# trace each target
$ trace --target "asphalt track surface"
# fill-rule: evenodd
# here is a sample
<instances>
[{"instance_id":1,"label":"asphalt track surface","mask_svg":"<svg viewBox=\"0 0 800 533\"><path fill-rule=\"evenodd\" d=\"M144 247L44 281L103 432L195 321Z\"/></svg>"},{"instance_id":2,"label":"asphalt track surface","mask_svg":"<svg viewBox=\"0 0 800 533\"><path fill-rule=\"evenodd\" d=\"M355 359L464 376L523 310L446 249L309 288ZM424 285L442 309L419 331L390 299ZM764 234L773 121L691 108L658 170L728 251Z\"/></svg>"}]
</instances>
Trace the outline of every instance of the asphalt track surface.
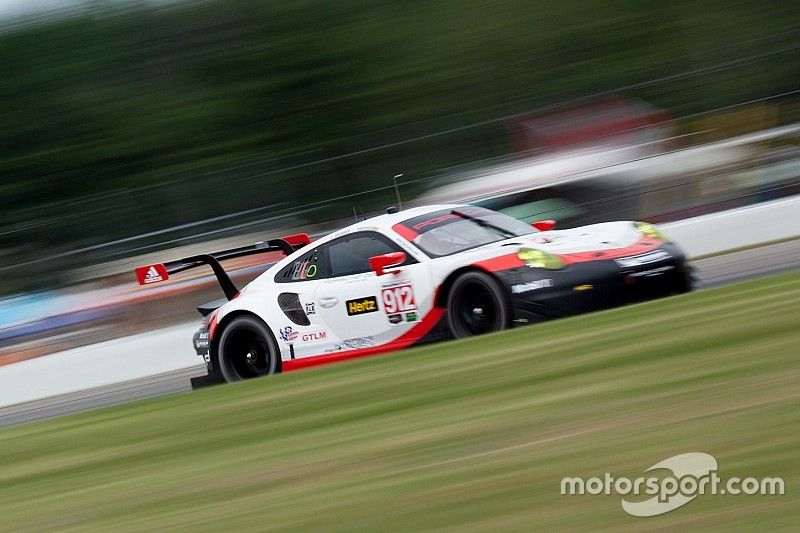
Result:
<instances>
[{"instance_id":1,"label":"asphalt track surface","mask_svg":"<svg viewBox=\"0 0 800 533\"><path fill-rule=\"evenodd\" d=\"M206 374L204 365L198 364L193 366L105 386L92 388L0 408L0 427L29 422L102 407L170 394L191 391L190 378ZM708 288L762 276L800 269L800 238L791 241L740 251L693 261L699 289Z\"/></svg>"}]
</instances>

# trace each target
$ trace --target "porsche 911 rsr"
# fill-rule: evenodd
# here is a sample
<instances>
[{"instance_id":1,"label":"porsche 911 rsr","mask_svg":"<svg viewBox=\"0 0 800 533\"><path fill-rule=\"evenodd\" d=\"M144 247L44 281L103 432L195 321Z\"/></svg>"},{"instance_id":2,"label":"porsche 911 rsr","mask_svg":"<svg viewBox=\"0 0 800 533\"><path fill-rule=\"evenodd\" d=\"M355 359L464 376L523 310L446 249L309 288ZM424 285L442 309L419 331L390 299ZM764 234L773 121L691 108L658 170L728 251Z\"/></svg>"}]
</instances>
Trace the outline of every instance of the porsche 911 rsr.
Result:
<instances>
[{"instance_id":1,"label":"porsche 911 rsr","mask_svg":"<svg viewBox=\"0 0 800 533\"><path fill-rule=\"evenodd\" d=\"M194 335L194 348L205 360L212 379L234 381L410 347L427 341L474 336L507 328L691 290L690 276L683 252L650 224L635 222L609 222L558 231L551 220L529 224L481 207L462 205L439 205L416 208L370 218L311 242L304 233L245 247L137 268L140 284L164 281L175 273L205 264L212 267L228 300L198 308L205 318L201 329ZM286 255L239 292L219 263L223 259L278 250Z\"/></svg>"}]
</instances>

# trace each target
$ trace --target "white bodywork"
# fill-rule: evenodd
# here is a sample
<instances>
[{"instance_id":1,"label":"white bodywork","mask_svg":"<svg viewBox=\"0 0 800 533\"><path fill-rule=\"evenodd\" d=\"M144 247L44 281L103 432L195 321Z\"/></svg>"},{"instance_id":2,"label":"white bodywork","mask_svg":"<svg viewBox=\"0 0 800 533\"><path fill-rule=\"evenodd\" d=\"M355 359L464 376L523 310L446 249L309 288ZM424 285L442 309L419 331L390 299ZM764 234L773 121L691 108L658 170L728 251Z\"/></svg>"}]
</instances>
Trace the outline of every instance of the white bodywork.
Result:
<instances>
[{"instance_id":1,"label":"white bodywork","mask_svg":"<svg viewBox=\"0 0 800 533\"><path fill-rule=\"evenodd\" d=\"M441 210L465 207L453 205L436 205L416 208L372 218L340 230L318 240L278 262L243 289L238 297L219 308L216 319L220 323L228 314L240 311L252 312L265 321L277 340L283 361L351 350L387 346L408 332L434 310L436 291L449 274L460 268L482 261L516 252L520 246L533 247L555 254L576 253L595 250L623 248L634 243L643 236L631 222L612 222L572 229L540 232L531 227L531 234L501 241L444 257L431 258L393 229L394 225L411 218ZM323 279L308 278L298 281L276 282L276 275L311 251L341 237L363 231L380 233L413 259L416 263L392 268L381 277L372 271ZM306 327L292 322L278 305L277 296L283 292L296 293L311 323ZM348 302L355 303L356 314L347 314ZM378 304L376 309L370 302L371 298Z\"/></svg>"}]
</instances>

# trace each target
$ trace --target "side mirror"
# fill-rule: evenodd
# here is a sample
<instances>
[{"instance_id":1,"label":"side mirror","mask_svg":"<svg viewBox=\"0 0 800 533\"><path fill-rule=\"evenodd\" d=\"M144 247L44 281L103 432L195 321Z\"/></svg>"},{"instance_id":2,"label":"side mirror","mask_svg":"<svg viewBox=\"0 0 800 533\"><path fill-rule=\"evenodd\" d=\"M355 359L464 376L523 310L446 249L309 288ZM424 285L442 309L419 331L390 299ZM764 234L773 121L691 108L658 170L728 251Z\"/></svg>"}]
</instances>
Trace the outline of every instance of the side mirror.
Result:
<instances>
[{"instance_id":1,"label":"side mirror","mask_svg":"<svg viewBox=\"0 0 800 533\"><path fill-rule=\"evenodd\" d=\"M371 269L379 276L386 274L385 269L394 266L400 265L406 261L406 254L403 252L393 252L387 254L370 257L369 262Z\"/></svg>"},{"instance_id":2,"label":"side mirror","mask_svg":"<svg viewBox=\"0 0 800 533\"><path fill-rule=\"evenodd\" d=\"M543 220L541 221L536 221L531 224L531 226L541 231L548 231L552 229L556 226L556 220Z\"/></svg>"}]
</instances>

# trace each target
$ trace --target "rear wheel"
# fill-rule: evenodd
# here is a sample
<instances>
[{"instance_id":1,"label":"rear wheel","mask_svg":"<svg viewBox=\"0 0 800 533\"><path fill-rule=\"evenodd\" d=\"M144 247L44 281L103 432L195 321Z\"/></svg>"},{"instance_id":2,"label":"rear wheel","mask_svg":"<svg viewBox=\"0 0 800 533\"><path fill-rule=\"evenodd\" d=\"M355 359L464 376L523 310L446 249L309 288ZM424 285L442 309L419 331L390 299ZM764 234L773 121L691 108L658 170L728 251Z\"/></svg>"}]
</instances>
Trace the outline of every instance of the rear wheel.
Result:
<instances>
[{"instance_id":1,"label":"rear wheel","mask_svg":"<svg viewBox=\"0 0 800 533\"><path fill-rule=\"evenodd\" d=\"M447 306L447 319L449 328L454 337L461 338L499 331L508 327L510 314L508 300L505 292L499 282L492 276L483 272L475 271L465 273L458 277L453 284L448 295Z\"/></svg>"},{"instance_id":2,"label":"rear wheel","mask_svg":"<svg viewBox=\"0 0 800 533\"><path fill-rule=\"evenodd\" d=\"M225 381L230 382L243 380L273 374L278 370L279 349L273 335L262 321L254 317L248 316L240 316L232 320L224 329L219 340L217 357L219 369Z\"/></svg>"}]
</instances>

